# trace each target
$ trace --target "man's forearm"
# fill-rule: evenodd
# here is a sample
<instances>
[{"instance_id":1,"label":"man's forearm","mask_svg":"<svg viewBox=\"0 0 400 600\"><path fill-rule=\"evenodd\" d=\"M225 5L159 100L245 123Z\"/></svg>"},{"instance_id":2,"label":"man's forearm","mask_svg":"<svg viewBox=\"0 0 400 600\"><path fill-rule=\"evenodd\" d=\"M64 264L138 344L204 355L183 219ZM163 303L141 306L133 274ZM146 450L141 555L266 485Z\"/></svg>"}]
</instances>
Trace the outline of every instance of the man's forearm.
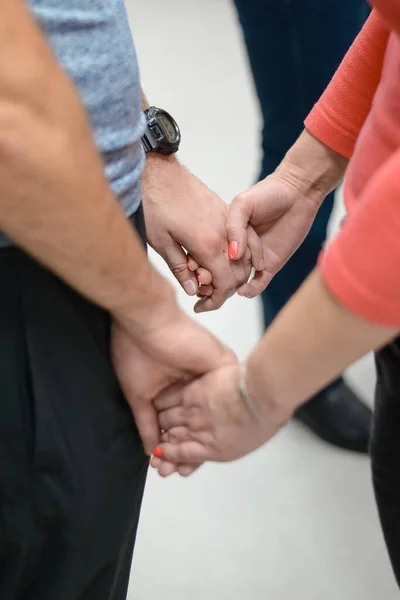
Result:
<instances>
[{"instance_id":1,"label":"man's forearm","mask_svg":"<svg viewBox=\"0 0 400 600\"><path fill-rule=\"evenodd\" d=\"M349 312L335 300L326 287L317 268L278 316L252 354L248 362L248 384L250 393L256 398L261 410L269 417L285 418L301 404L335 378L354 362L368 352L384 345L398 334L396 329L369 322Z\"/></svg>"},{"instance_id":2,"label":"man's forearm","mask_svg":"<svg viewBox=\"0 0 400 600\"><path fill-rule=\"evenodd\" d=\"M169 287L153 270L148 263L140 242L126 219L103 174L103 165L94 143L89 124L75 89L56 63L39 31L22 3L6 0L2 4L2 18L0 24L0 228L20 246L86 296L124 319L132 320L135 313L138 323L143 322L148 311L164 297L172 297Z\"/></svg>"},{"instance_id":3,"label":"man's forearm","mask_svg":"<svg viewBox=\"0 0 400 600\"><path fill-rule=\"evenodd\" d=\"M308 131L304 130L296 142L290 149L277 169L275 173L290 182L307 198L319 206L328 193L335 189L342 179L348 163L347 159L330 148L311 135Z\"/></svg>"}]
</instances>

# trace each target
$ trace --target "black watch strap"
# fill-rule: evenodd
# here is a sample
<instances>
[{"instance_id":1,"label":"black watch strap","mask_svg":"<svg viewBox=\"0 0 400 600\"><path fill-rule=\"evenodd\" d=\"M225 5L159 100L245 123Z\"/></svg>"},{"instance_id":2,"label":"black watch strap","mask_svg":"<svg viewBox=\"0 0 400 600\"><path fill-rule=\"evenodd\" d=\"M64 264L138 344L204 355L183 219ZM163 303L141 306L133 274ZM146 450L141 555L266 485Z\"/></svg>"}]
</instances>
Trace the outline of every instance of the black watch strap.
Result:
<instances>
[{"instance_id":1,"label":"black watch strap","mask_svg":"<svg viewBox=\"0 0 400 600\"><path fill-rule=\"evenodd\" d=\"M143 148L146 153L157 149L157 144L153 137L149 128L147 128L141 139Z\"/></svg>"},{"instance_id":2,"label":"black watch strap","mask_svg":"<svg viewBox=\"0 0 400 600\"><path fill-rule=\"evenodd\" d=\"M146 153L153 151L166 155L170 155L177 152L180 144L180 131L178 125L169 113L162 109L153 106L144 111L147 123L146 129L142 137L142 145Z\"/></svg>"}]
</instances>

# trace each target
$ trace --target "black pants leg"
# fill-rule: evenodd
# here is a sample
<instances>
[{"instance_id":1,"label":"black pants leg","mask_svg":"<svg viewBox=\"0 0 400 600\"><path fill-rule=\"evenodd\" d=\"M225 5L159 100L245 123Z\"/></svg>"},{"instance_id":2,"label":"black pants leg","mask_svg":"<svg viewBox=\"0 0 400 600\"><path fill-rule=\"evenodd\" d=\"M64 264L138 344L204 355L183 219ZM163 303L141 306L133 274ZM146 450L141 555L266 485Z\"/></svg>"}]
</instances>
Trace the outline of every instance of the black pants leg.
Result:
<instances>
[{"instance_id":1,"label":"black pants leg","mask_svg":"<svg viewBox=\"0 0 400 600\"><path fill-rule=\"evenodd\" d=\"M377 382L374 421L371 445L371 453L374 487L382 526L391 561L397 581L400 587L400 337L377 354L376 359L378 380Z\"/></svg>"},{"instance_id":2,"label":"black pants leg","mask_svg":"<svg viewBox=\"0 0 400 600\"><path fill-rule=\"evenodd\" d=\"M16 248L0 250L0 596L0 600L123 600L126 596L132 555L148 463L129 408L121 393L110 362L109 349L110 318L108 314L85 300Z\"/></svg>"}]
</instances>

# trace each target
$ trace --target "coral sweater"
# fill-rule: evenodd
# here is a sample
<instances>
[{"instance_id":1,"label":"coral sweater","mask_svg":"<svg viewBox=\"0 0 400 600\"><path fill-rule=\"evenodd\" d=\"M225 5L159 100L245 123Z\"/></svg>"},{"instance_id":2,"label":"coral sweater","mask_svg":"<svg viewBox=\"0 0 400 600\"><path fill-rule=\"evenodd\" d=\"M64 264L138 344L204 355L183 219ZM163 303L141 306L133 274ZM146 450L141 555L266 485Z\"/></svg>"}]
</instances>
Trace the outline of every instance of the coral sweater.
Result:
<instances>
[{"instance_id":1,"label":"coral sweater","mask_svg":"<svg viewBox=\"0 0 400 600\"><path fill-rule=\"evenodd\" d=\"M374 9L363 29L350 49L328 87L304 123L310 133L330 147L350 159L344 186L344 194L348 217L341 230L320 258L320 266L327 286L343 305L353 312L369 320L388 325L400 327L400 0L374 0Z\"/></svg>"}]
</instances>

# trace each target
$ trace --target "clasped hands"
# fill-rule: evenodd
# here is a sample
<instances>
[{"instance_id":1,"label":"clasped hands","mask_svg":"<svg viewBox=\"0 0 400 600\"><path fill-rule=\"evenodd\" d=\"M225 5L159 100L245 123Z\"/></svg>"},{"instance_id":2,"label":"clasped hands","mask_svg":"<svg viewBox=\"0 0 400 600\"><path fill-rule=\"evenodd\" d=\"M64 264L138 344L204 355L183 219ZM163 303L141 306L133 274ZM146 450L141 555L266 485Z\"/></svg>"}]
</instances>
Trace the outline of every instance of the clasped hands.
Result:
<instances>
[{"instance_id":1,"label":"clasped hands","mask_svg":"<svg viewBox=\"0 0 400 600\"><path fill-rule=\"evenodd\" d=\"M269 439L286 419L285 415L276 421L266 418L255 419L239 392L239 368L235 355L205 329L184 314L178 307L169 285L165 281L165 290L160 295L159 310L132 336L132 328L115 319L113 326L112 353L115 370L123 391L130 405L146 451L150 456L157 449L151 461L163 477L178 471L183 476L189 475L204 461L231 461L253 451ZM294 186L274 175L237 197L229 207L215 194L177 162L156 158L157 164L147 163L143 181L143 200L149 243L166 261L179 282L188 294L201 296L194 310L200 312L218 309L235 291L250 298L260 293L305 237L317 210L316 205L301 198ZM264 413L264 391L248 371L248 384L259 415ZM252 280L248 281L253 266L256 274Z\"/></svg>"}]
</instances>

